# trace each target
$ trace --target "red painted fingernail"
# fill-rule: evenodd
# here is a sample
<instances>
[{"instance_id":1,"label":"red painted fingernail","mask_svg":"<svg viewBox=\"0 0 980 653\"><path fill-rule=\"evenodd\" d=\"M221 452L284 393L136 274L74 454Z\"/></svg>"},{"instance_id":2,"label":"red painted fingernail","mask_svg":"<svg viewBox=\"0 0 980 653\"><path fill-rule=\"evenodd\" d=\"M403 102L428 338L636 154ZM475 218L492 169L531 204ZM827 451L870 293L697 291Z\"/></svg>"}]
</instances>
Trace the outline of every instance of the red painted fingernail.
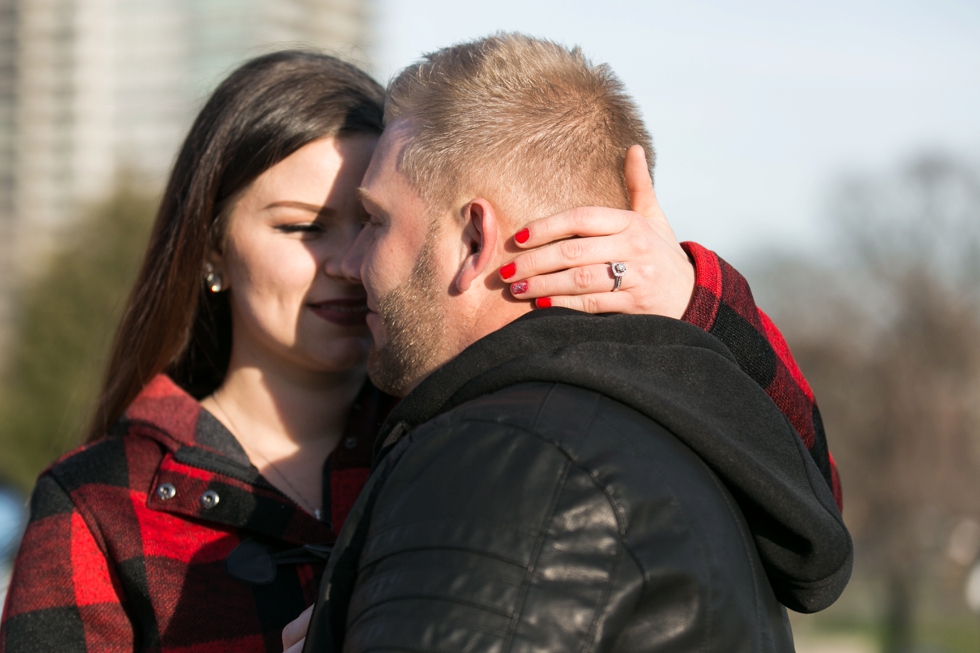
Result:
<instances>
[{"instance_id":1,"label":"red painted fingernail","mask_svg":"<svg viewBox=\"0 0 980 653\"><path fill-rule=\"evenodd\" d=\"M522 244L526 242L529 238L529 228L524 228L515 235L515 241Z\"/></svg>"},{"instance_id":2,"label":"red painted fingernail","mask_svg":"<svg viewBox=\"0 0 980 653\"><path fill-rule=\"evenodd\" d=\"M535 300L535 304L536 308L548 308L552 306L552 302L551 298L546 297L542 297Z\"/></svg>"},{"instance_id":3,"label":"red painted fingernail","mask_svg":"<svg viewBox=\"0 0 980 653\"><path fill-rule=\"evenodd\" d=\"M500 269L500 274L503 279L508 279L514 275L516 271L516 264L513 262L507 264Z\"/></svg>"},{"instance_id":4,"label":"red painted fingernail","mask_svg":"<svg viewBox=\"0 0 980 653\"><path fill-rule=\"evenodd\" d=\"M511 285L511 290L512 294L516 295L525 293L528 289L528 281L519 281Z\"/></svg>"}]
</instances>

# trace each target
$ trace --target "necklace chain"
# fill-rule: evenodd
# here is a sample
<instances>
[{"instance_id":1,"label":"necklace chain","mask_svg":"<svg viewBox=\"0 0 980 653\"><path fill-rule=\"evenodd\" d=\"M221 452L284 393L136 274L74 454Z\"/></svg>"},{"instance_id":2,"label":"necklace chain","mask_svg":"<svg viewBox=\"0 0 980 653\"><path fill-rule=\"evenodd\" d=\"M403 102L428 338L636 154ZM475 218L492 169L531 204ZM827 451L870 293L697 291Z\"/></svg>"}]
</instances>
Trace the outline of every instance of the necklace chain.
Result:
<instances>
[{"instance_id":1,"label":"necklace chain","mask_svg":"<svg viewBox=\"0 0 980 653\"><path fill-rule=\"evenodd\" d=\"M319 521L321 520L321 511L310 504L299 490L292 484L284 473L268 458L264 454L249 443L245 443L244 434L237 426L231 416L221 403L215 391L211 396L228 421L239 441L243 447L255 454L270 466L270 467L276 474L292 491L301 504Z\"/></svg>"}]
</instances>

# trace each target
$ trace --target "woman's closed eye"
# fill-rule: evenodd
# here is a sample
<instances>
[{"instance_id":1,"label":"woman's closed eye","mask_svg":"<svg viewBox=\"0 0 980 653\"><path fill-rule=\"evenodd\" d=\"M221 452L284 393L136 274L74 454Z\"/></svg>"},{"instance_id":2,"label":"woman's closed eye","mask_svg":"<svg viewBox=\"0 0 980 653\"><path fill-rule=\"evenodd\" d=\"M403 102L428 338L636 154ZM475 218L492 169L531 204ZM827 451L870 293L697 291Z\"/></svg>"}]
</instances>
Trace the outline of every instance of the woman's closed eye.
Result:
<instances>
[{"instance_id":1,"label":"woman's closed eye","mask_svg":"<svg viewBox=\"0 0 980 653\"><path fill-rule=\"evenodd\" d=\"M275 229L280 232L290 234L296 233L314 235L321 234L327 232L326 228L323 224L316 222L310 222L308 223L293 223L276 226Z\"/></svg>"}]
</instances>

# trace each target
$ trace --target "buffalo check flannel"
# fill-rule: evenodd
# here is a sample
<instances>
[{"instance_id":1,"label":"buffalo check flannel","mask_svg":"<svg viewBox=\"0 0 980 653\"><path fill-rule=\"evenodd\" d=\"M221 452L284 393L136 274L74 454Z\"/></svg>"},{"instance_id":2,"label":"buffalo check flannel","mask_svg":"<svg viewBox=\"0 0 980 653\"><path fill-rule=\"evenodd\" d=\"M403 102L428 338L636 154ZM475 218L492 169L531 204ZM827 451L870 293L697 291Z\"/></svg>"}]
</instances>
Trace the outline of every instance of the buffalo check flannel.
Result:
<instances>
[{"instance_id":1,"label":"buffalo check flannel","mask_svg":"<svg viewBox=\"0 0 980 653\"><path fill-rule=\"evenodd\" d=\"M842 492L836 465L829 451L821 417L812 390L796 363L784 338L770 318L756 306L747 281L731 266L713 252L695 243L687 242L681 245L695 264L696 284L687 310L682 319L714 335L729 348L741 368L762 387L795 428L833 492L838 508L842 509Z\"/></svg>"},{"instance_id":2,"label":"buffalo check flannel","mask_svg":"<svg viewBox=\"0 0 980 653\"><path fill-rule=\"evenodd\" d=\"M314 601L322 570L321 564L281 565L272 584L252 585L229 576L224 560L246 537L256 538L276 550L333 542L369 473L374 436L395 400L367 384L354 405L343 439L324 467L324 503L331 511L324 523L316 520L260 476L232 435L194 399L162 374L148 384L107 437L65 455L41 475L31 499L31 518L15 566L0 630L0 653L119 653L137 651L160 653L282 652L281 629ZM693 243L683 244L697 269L695 291L684 319L718 337L731 350L740 366L757 381L792 422L840 501L840 487L813 396L777 328L755 305L747 283L735 270L711 252Z\"/></svg>"},{"instance_id":3,"label":"buffalo check flannel","mask_svg":"<svg viewBox=\"0 0 980 653\"><path fill-rule=\"evenodd\" d=\"M176 653L281 651L281 629L315 600L322 564L280 565L271 585L251 585L231 577L223 561L245 538L253 537L281 552L309 544L331 544L369 473L374 435L394 401L367 384L357 400L343 440L328 461L325 488L330 521L318 522L260 476L232 435L195 400L164 375L159 375L142 391L110 435L63 457L41 476L31 499L31 519L19 552L0 630L0 652L15 653L39 651L64 653L141 651Z\"/></svg>"}]
</instances>

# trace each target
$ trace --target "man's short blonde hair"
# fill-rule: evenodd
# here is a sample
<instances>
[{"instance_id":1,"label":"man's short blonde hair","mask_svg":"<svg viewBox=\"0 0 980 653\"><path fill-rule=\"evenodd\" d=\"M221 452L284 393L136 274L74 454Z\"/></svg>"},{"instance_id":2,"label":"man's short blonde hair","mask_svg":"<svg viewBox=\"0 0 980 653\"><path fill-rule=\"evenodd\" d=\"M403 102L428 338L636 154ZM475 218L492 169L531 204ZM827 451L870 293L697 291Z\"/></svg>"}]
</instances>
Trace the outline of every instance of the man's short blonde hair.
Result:
<instances>
[{"instance_id":1,"label":"man's short blonde hair","mask_svg":"<svg viewBox=\"0 0 980 653\"><path fill-rule=\"evenodd\" d=\"M402 71L388 86L385 114L386 125L405 120L410 136L399 158L399 168L433 210L446 211L459 201L481 194L497 204L517 224L576 206L595 205L630 208L622 169L626 150L633 144L643 145L652 171L654 156L652 144L637 107L608 65L593 65L578 48L570 49L556 43L518 34L503 33L441 49Z\"/></svg>"}]
</instances>

